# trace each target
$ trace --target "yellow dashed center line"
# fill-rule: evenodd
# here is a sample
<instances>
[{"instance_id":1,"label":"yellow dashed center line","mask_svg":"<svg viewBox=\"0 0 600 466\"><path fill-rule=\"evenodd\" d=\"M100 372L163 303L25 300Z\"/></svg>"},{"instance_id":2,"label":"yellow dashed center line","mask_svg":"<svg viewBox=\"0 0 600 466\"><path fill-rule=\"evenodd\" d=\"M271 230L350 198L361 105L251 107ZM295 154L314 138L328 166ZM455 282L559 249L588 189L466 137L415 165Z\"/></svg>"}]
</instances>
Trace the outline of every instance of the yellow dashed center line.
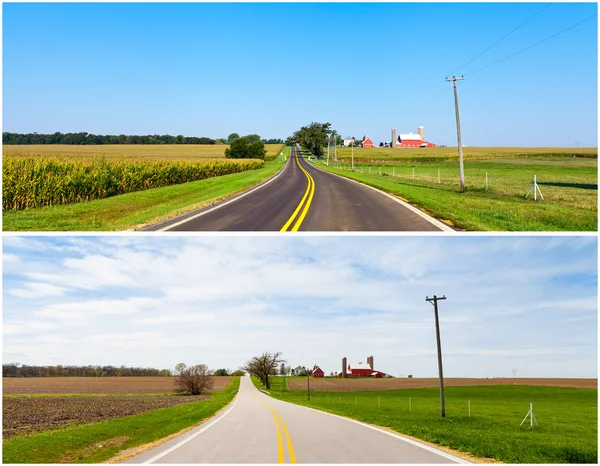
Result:
<instances>
[{"instance_id":1,"label":"yellow dashed center line","mask_svg":"<svg viewBox=\"0 0 600 466\"><path fill-rule=\"evenodd\" d=\"M315 191L315 182L311 175L300 164L298 155L296 155L296 162L307 178L308 184L305 192L299 204L292 215L284 225L280 231L284 232L287 231L290 226L294 221L301 210L302 211L294 225L289 231L298 231L309 210Z\"/></svg>"}]
</instances>

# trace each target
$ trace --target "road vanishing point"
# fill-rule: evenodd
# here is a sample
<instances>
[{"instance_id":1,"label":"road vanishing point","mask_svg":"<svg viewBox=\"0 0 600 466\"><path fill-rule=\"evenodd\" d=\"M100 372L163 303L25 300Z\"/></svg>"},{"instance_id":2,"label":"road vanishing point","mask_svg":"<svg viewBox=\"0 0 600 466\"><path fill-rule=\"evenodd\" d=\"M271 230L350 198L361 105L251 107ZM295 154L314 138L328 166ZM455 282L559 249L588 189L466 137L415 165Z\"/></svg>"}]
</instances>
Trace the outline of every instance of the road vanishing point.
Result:
<instances>
[{"instance_id":1,"label":"road vanishing point","mask_svg":"<svg viewBox=\"0 0 600 466\"><path fill-rule=\"evenodd\" d=\"M242 377L238 394L232 403L217 415L191 430L141 454L128 459L125 463L298 463L469 463L464 460L425 444L360 422L293 404L274 399L259 391L252 383L249 377Z\"/></svg>"},{"instance_id":2,"label":"road vanishing point","mask_svg":"<svg viewBox=\"0 0 600 466\"><path fill-rule=\"evenodd\" d=\"M391 195L357 182L319 169L302 157L298 148L294 146L284 168L271 178L248 190L208 206L146 228L146 231L378 231L455 231L449 226Z\"/></svg>"}]
</instances>

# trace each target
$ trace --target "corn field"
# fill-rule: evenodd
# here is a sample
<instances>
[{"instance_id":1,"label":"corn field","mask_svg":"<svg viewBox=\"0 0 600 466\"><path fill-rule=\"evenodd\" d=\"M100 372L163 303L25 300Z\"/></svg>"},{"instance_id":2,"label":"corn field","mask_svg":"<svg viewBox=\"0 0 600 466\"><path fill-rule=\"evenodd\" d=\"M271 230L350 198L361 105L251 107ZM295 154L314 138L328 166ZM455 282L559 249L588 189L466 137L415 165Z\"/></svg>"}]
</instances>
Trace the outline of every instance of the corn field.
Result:
<instances>
[{"instance_id":1,"label":"corn field","mask_svg":"<svg viewBox=\"0 0 600 466\"><path fill-rule=\"evenodd\" d=\"M265 163L261 160L221 160L192 162L172 161L121 161L101 159L82 161L65 161L58 158L36 157L15 158L3 157L3 210L20 210L54 205L67 204L105 198L116 195L199 180L234 173L262 168Z\"/></svg>"}]
</instances>

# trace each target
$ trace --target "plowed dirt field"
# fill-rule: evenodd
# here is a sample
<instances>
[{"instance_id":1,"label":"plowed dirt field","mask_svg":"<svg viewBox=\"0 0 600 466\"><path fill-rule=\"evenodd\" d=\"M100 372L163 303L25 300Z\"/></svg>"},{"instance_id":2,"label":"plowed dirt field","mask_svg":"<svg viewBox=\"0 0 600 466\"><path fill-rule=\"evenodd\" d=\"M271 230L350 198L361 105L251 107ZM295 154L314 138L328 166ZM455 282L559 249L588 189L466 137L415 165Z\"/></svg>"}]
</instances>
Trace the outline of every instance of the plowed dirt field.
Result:
<instances>
[{"instance_id":1,"label":"plowed dirt field","mask_svg":"<svg viewBox=\"0 0 600 466\"><path fill-rule=\"evenodd\" d=\"M396 390L422 388L439 386L439 378L420 378L362 379L316 378L310 380L310 388L316 391L340 391L344 392L357 391ZM524 385L581 388L597 388L598 384L596 379L540 378L487 378L483 379L471 378L444 378L444 386L470 386L493 385ZM288 379L288 386L290 390L306 390L306 380L300 379Z\"/></svg>"},{"instance_id":2,"label":"plowed dirt field","mask_svg":"<svg viewBox=\"0 0 600 466\"><path fill-rule=\"evenodd\" d=\"M79 397L31 397L3 398L2 435L4 439L21 435L67 427L76 423L90 423L114 419L181 404L200 401L208 398L201 396L155 396L117 397L83 396Z\"/></svg>"},{"instance_id":3,"label":"plowed dirt field","mask_svg":"<svg viewBox=\"0 0 600 466\"><path fill-rule=\"evenodd\" d=\"M3 395L16 394L150 394L171 393L175 391L174 378L170 377L47 377L43 378L3 378L2 383ZM221 391L232 381L230 376L213 377L214 381L213 391Z\"/></svg>"}]
</instances>

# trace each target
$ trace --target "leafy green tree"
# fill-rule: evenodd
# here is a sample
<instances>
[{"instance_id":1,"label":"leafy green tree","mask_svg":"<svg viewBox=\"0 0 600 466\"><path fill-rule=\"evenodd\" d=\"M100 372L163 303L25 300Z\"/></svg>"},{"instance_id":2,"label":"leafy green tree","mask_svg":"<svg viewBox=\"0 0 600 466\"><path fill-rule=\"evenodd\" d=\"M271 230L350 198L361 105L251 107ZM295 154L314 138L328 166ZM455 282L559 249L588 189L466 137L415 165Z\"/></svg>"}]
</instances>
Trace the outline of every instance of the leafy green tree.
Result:
<instances>
[{"instance_id":1,"label":"leafy green tree","mask_svg":"<svg viewBox=\"0 0 600 466\"><path fill-rule=\"evenodd\" d=\"M327 146L328 138L332 131L330 123L323 123L313 122L309 125L301 128L295 132L291 139L302 147L310 151L314 156L319 157L323 154L323 148Z\"/></svg>"},{"instance_id":2,"label":"leafy green tree","mask_svg":"<svg viewBox=\"0 0 600 466\"><path fill-rule=\"evenodd\" d=\"M257 134L250 134L244 137L250 141L251 142L256 142L261 141L261 137Z\"/></svg>"},{"instance_id":3,"label":"leafy green tree","mask_svg":"<svg viewBox=\"0 0 600 466\"><path fill-rule=\"evenodd\" d=\"M266 150L263 142L259 141L251 142L246 136L233 141L230 147L225 150L225 156L228 158L253 158L264 159L266 155Z\"/></svg>"},{"instance_id":4,"label":"leafy green tree","mask_svg":"<svg viewBox=\"0 0 600 466\"><path fill-rule=\"evenodd\" d=\"M235 376L245 376L246 372L243 370L239 369L235 371L230 375Z\"/></svg>"},{"instance_id":5,"label":"leafy green tree","mask_svg":"<svg viewBox=\"0 0 600 466\"><path fill-rule=\"evenodd\" d=\"M240 138L239 134L237 133L231 133L228 137L227 139L227 143L231 144L234 141Z\"/></svg>"},{"instance_id":6,"label":"leafy green tree","mask_svg":"<svg viewBox=\"0 0 600 466\"><path fill-rule=\"evenodd\" d=\"M228 376L229 374L227 370L228 369L219 369L214 372L215 377L216 376Z\"/></svg>"}]
</instances>

